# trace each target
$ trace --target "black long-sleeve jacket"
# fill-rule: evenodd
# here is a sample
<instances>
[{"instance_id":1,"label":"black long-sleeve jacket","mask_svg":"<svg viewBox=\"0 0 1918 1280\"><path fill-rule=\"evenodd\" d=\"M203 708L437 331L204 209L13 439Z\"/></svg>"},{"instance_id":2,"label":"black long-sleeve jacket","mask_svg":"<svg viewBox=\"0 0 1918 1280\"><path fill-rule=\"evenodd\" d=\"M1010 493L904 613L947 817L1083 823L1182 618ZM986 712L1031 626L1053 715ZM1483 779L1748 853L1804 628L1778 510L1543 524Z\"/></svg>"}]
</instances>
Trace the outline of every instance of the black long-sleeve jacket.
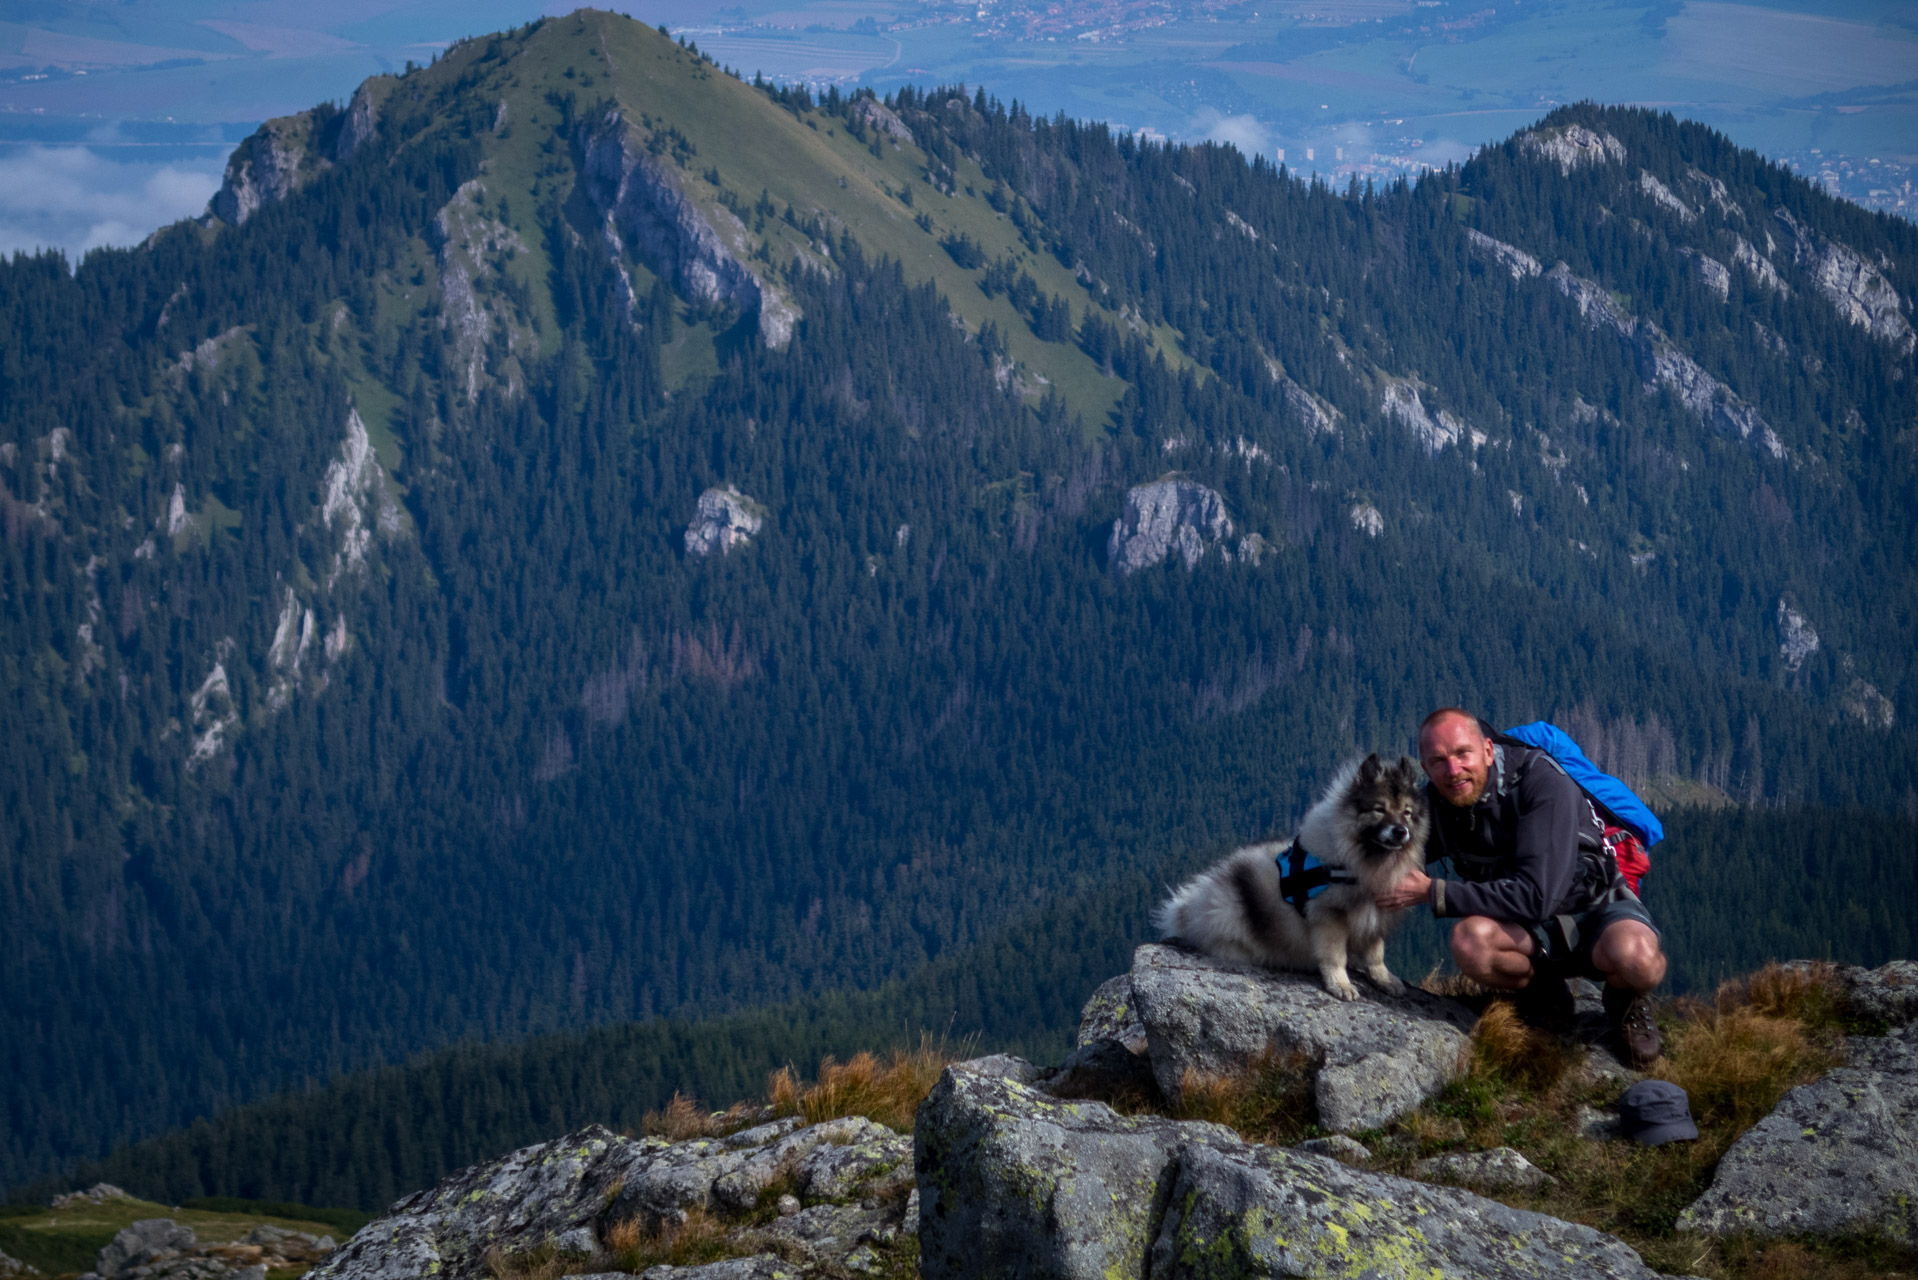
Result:
<instances>
[{"instance_id":1,"label":"black long-sleeve jacket","mask_svg":"<svg viewBox=\"0 0 1918 1280\"><path fill-rule=\"evenodd\" d=\"M1616 872L1607 873L1599 820L1580 788L1546 752L1507 742L1496 744L1494 761L1484 794L1471 807L1456 807L1434 792L1432 832L1427 851L1428 862L1448 858L1457 877L1434 882L1433 911L1440 917L1482 916L1529 926L1562 914L1577 914L1603 902L1612 890Z\"/></svg>"}]
</instances>

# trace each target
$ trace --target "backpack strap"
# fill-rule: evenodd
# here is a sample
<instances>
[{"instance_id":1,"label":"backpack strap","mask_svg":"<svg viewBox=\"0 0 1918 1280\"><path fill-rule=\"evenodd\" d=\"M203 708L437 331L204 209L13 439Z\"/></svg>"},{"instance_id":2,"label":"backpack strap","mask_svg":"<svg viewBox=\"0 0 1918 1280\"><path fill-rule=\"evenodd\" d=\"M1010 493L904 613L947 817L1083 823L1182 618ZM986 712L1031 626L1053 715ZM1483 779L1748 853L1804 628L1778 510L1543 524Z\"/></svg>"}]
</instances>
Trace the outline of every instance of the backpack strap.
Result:
<instances>
[{"instance_id":1,"label":"backpack strap","mask_svg":"<svg viewBox=\"0 0 1918 1280\"><path fill-rule=\"evenodd\" d=\"M1347 870L1326 865L1307 851L1295 837L1291 845L1276 857L1281 879L1280 894L1303 917L1308 901L1333 884L1357 884L1357 877Z\"/></svg>"}]
</instances>

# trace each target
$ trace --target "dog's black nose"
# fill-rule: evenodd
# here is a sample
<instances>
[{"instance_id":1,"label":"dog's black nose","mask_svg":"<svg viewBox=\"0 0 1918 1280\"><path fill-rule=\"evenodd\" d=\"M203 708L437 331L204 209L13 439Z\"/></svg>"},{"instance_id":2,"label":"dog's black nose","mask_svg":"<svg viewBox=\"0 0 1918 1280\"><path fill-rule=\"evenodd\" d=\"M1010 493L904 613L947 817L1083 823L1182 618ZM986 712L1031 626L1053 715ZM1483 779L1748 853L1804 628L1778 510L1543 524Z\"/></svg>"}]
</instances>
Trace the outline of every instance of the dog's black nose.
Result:
<instances>
[{"instance_id":1,"label":"dog's black nose","mask_svg":"<svg viewBox=\"0 0 1918 1280\"><path fill-rule=\"evenodd\" d=\"M1384 827L1378 833L1379 842L1387 848L1396 849L1403 846L1410 838L1410 831L1404 825L1392 824Z\"/></svg>"}]
</instances>

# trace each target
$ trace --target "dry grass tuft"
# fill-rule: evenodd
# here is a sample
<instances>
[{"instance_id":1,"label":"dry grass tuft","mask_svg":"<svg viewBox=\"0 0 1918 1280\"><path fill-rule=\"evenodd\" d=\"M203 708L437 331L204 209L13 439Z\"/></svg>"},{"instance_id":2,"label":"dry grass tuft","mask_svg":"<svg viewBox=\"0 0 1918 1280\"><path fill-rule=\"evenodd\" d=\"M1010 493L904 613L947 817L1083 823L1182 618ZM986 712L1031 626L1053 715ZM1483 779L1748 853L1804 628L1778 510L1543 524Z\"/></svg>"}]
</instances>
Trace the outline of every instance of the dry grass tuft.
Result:
<instances>
[{"instance_id":1,"label":"dry grass tuft","mask_svg":"<svg viewBox=\"0 0 1918 1280\"><path fill-rule=\"evenodd\" d=\"M1829 964L1787 968L1773 963L1748 976L1722 983L1709 1004L1689 999L1677 1004L1678 1020L1668 1036L1667 1054L1654 1073L1685 1088L1700 1130L1722 1130L1724 1145L1769 1113L1789 1089L1815 1080L1840 1061L1841 1041L1838 1036L1844 1000Z\"/></svg>"},{"instance_id":2,"label":"dry grass tuft","mask_svg":"<svg viewBox=\"0 0 1918 1280\"><path fill-rule=\"evenodd\" d=\"M1845 997L1836 976L1836 965L1825 963L1787 967L1771 963L1747 977L1722 983L1713 1000L1720 1011L1745 1006L1767 1016L1795 1019L1814 1031L1841 1026L1845 1011Z\"/></svg>"},{"instance_id":3,"label":"dry grass tuft","mask_svg":"<svg viewBox=\"0 0 1918 1280\"><path fill-rule=\"evenodd\" d=\"M1289 1146L1307 1137L1317 1120L1312 1073L1313 1061L1307 1054L1269 1051L1243 1071L1218 1075L1204 1074L1188 1068L1181 1083L1179 1104L1169 1111L1176 1119L1209 1121L1230 1127L1248 1140Z\"/></svg>"},{"instance_id":4,"label":"dry grass tuft","mask_svg":"<svg viewBox=\"0 0 1918 1280\"><path fill-rule=\"evenodd\" d=\"M1668 1037L1668 1053L1653 1072L1679 1085L1688 1094L1695 1119L1702 1129L1728 1129L1733 1137L1767 1115L1789 1089L1815 1080L1839 1061L1836 1046L1817 1040L1797 1018L1766 1015L1753 1006L1736 1006L1723 1010L1694 1002L1680 1007L1680 1020Z\"/></svg>"},{"instance_id":5,"label":"dry grass tuft","mask_svg":"<svg viewBox=\"0 0 1918 1280\"><path fill-rule=\"evenodd\" d=\"M1489 1075L1535 1094L1550 1090L1572 1065L1576 1057L1564 1040L1526 1025L1509 1001L1497 1000L1488 1005L1477 1021L1472 1034L1472 1068L1475 1073Z\"/></svg>"},{"instance_id":6,"label":"dry grass tuft","mask_svg":"<svg viewBox=\"0 0 1918 1280\"><path fill-rule=\"evenodd\" d=\"M911 1132L916 1110L938 1080L945 1067L960 1059L944 1042L925 1036L914 1050L894 1050L885 1061L864 1050L843 1064L829 1056L821 1061L816 1081L809 1086L801 1082L789 1066L770 1075L767 1088L770 1105L776 1115L799 1115L809 1123L853 1115L864 1116L901 1132Z\"/></svg>"},{"instance_id":7,"label":"dry grass tuft","mask_svg":"<svg viewBox=\"0 0 1918 1280\"><path fill-rule=\"evenodd\" d=\"M645 1134L674 1141L727 1135L749 1126L761 1119L761 1109L737 1102L726 1111L717 1113L705 1111L695 1102L676 1091L665 1109L649 1111L642 1118L642 1129Z\"/></svg>"},{"instance_id":8,"label":"dry grass tuft","mask_svg":"<svg viewBox=\"0 0 1918 1280\"><path fill-rule=\"evenodd\" d=\"M635 1219L614 1224L605 1233L606 1248L619 1270L635 1274L655 1265L692 1266L759 1252L759 1242L749 1236L729 1235L727 1225L704 1208L696 1207L686 1211L683 1221L648 1225ZM529 1277L525 1280L549 1280Z\"/></svg>"}]
</instances>

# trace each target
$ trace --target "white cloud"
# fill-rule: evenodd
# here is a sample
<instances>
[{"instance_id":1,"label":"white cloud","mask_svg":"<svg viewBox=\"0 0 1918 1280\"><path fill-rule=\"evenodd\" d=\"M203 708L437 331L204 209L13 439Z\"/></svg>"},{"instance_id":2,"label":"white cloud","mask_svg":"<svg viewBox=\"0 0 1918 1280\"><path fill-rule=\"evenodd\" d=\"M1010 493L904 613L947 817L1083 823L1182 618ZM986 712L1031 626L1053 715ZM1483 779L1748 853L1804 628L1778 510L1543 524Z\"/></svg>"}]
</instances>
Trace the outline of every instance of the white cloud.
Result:
<instances>
[{"instance_id":1,"label":"white cloud","mask_svg":"<svg viewBox=\"0 0 1918 1280\"><path fill-rule=\"evenodd\" d=\"M1194 131L1208 140L1229 144L1237 148L1248 160L1255 155L1270 153L1273 146L1270 131L1258 118L1250 114L1230 115L1208 108L1195 118Z\"/></svg>"},{"instance_id":2,"label":"white cloud","mask_svg":"<svg viewBox=\"0 0 1918 1280\"><path fill-rule=\"evenodd\" d=\"M116 160L86 146L30 146L0 151L0 254L57 247L75 261L91 248L137 244L162 225L200 214L220 183L226 157L220 153L185 161Z\"/></svg>"}]
</instances>

